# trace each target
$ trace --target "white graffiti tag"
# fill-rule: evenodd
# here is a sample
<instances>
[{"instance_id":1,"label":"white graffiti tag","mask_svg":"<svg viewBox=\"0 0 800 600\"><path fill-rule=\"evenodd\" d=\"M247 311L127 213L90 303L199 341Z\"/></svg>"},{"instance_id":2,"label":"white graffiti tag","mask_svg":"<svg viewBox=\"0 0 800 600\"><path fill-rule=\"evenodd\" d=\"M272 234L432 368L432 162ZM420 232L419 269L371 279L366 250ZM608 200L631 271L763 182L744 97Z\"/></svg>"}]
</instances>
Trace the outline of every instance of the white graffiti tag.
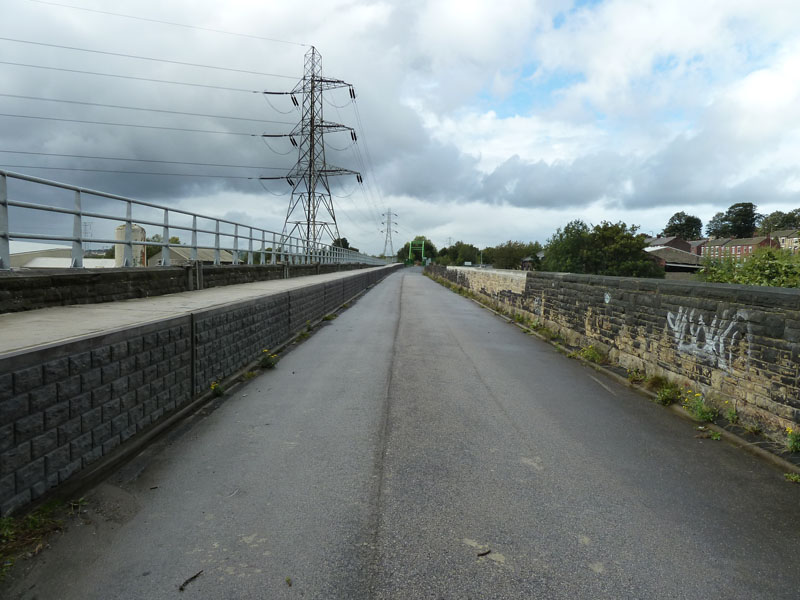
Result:
<instances>
[{"instance_id":1,"label":"white graffiti tag","mask_svg":"<svg viewBox=\"0 0 800 600\"><path fill-rule=\"evenodd\" d=\"M690 311L684 307L680 307L676 315L669 311L667 315L667 323L673 334L679 352L691 354L706 364L726 370L730 368L733 358L733 346L741 336L739 329L739 319L746 316L737 311L733 319L728 319L725 311L721 318L715 315L710 325L706 324L702 315L695 316L695 309Z\"/></svg>"}]
</instances>

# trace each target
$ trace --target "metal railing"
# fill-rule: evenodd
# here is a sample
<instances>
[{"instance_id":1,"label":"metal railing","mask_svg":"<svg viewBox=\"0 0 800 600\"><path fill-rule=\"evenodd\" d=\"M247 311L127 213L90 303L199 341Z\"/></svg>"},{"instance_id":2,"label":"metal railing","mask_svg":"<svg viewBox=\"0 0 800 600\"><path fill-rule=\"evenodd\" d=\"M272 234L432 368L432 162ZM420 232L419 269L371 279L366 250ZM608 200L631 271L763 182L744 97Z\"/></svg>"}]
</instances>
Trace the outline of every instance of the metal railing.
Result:
<instances>
[{"instance_id":1,"label":"metal railing","mask_svg":"<svg viewBox=\"0 0 800 600\"><path fill-rule=\"evenodd\" d=\"M0 169L0 270L11 269L10 240L28 240L71 243L71 268L82 268L86 249L89 244L113 244L123 250L120 266L135 267L134 252L148 246L162 247L161 266L171 266L171 248L181 247L190 249L189 261L198 261L198 250L213 250L213 264L222 264L222 252L230 252L232 264L329 264L352 263L383 265L387 261L348 249L319 243L309 243L303 239L225 219L198 214L182 210ZM63 206L11 199L9 179L74 192L74 197ZM86 236L86 218L98 219L125 227L122 239ZM36 227L37 218L22 219L23 211L61 215L71 222L71 232L67 223L62 223L62 231L43 233L43 227ZM134 228L151 225L159 230L160 241L134 239ZM192 235L190 244L176 244L169 241L178 231ZM124 216L104 211L109 200L124 208ZM103 205L96 210L87 210L86 200L99 198ZM12 225L25 228L25 220L29 230L12 230Z\"/></svg>"}]
</instances>

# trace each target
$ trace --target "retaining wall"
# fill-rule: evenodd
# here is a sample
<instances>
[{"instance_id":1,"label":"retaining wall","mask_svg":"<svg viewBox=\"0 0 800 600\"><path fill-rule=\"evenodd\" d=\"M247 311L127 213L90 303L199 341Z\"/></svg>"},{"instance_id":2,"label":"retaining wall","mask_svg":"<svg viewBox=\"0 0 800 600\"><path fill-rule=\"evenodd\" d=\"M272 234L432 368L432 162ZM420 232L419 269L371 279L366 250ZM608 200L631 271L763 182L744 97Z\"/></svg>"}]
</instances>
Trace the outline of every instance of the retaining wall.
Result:
<instances>
[{"instance_id":1,"label":"retaining wall","mask_svg":"<svg viewBox=\"0 0 800 600\"><path fill-rule=\"evenodd\" d=\"M30 310L52 306L101 303L182 292L221 286L362 269L368 266L360 264L258 265L205 265L197 263L191 266L151 267L107 269L44 269L16 271L0 271L0 313Z\"/></svg>"},{"instance_id":2,"label":"retaining wall","mask_svg":"<svg viewBox=\"0 0 800 600\"><path fill-rule=\"evenodd\" d=\"M0 357L0 516L22 507L101 461L117 460L137 440L208 392L211 383L229 377L260 357L263 349L275 347L303 329L308 321L315 321L390 273L395 266L354 273L337 281L316 284L112 332L7 355Z\"/></svg>"},{"instance_id":3,"label":"retaining wall","mask_svg":"<svg viewBox=\"0 0 800 600\"><path fill-rule=\"evenodd\" d=\"M593 344L606 352L612 362L630 369L639 369L650 375L661 375L680 384L703 390L707 397L721 409L735 407L743 424L757 424L773 438L781 439L787 425L797 429L800 419L800 291L793 289L555 273L490 270L431 266L428 271L471 290L487 300L529 317L556 331L573 346Z\"/></svg>"}]
</instances>

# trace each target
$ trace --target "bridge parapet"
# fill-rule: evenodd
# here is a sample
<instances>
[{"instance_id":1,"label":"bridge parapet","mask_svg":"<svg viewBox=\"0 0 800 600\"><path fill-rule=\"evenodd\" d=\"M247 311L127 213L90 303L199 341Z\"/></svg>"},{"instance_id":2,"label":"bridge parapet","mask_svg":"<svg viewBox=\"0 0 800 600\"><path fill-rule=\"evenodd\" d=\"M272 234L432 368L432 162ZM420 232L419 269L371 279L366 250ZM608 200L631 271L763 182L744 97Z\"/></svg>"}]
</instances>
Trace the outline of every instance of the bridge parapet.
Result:
<instances>
[{"instance_id":1,"label":"bridge parapet","mask_svg":"<svg viewBox=\"0 0 800 600\"><path fill-rule=\"evenodd\" d=\"M594 345L604 350L612 361L625 368L665 377L674 382L703 392L723 413L734 407L742 423L756 425L776 440L783 440L786 427L797 429L800 422L800 293L794 289L574 274L493 270L431 266L429 272L470 289L487 300L538 322L556 331L573 346Z\"/></svg>"},{"instance_id":2,"label":"bridge parapet","mask_svg":"<svg viewBox=\"0 0 800 600\"><path fill-rule=\"evenodd\" d=\"M3 314L3 324L18 337L37 322L76 321L72 331L66 326L53 341L55 327L39 333L37 344L25 348L24 340L3 339L0 349L0 517L31 502L54 488L67 486L130 455L161 429L192 410L209 395L211 383L230 377L260 358L264 349L272 349L392 272L398 265L294 279L257 283L175 296L174 303L165 297L93 306L43 309L37 313ZM116 310L130 319L126 323L110 312ZM211 298L201 307L204 296ZM93 320L91 311L100 311Z\"/></svg>"}]
</instances>

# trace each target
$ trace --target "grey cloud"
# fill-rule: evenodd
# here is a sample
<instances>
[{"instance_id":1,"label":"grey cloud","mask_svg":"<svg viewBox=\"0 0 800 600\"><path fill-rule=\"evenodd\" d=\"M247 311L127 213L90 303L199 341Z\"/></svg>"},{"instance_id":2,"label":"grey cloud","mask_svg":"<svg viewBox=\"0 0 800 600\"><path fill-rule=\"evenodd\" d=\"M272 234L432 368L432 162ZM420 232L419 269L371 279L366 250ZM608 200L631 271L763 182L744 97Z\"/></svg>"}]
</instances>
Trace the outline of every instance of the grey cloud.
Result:
<instances>
[{"instance_id":1,"label":"grey cloud","mask_svg":"<svg viewBox=\"0 0 800 600\"><path fill-rule=\"evenodd\" d=\"M487 202L504 203L526 207L575 207L589 204L604 197L619 193L623 182L627 159L614 154L598 154L579 158L573 162L557 162L549 165L541 161L534 163L525 162L519 156L513 156L484 178L480 191L476 198Z\"/></svg>"}]
</instances>

